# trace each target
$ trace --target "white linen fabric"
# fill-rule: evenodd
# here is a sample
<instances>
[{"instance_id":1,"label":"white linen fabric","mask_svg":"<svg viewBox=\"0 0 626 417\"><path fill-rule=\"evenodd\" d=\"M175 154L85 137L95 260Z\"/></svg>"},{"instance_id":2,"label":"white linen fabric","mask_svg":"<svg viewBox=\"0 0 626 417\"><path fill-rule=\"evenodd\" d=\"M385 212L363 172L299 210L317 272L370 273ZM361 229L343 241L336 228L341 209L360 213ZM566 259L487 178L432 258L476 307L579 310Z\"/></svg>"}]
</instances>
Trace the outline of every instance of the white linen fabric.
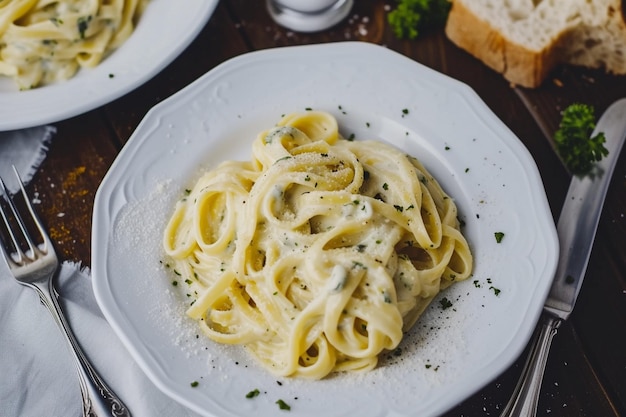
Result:
<instances>
[{"instance_id":1,"label":"white linen fabric","mask_svg":"<svg viewBox=\"0 0 626 417\"><path fill-rule=\"evenodd\" d=\"M7 417L64 417L81 415L81 401L77 375L67 345L49 313L39 302L35 292L16 283L11 276L3 261L0 265L0 393L1 415ZM157 389L136 364L101 314L94 297L88 269L76 264L65 262L60 268L57 284L62 307L75 334L84 351L106 382L120 397L134 416L165 416L190 417L196 414L175 402Z\"/></svg>"},{"instance_id":2,"label":"white linen fabric","mask_svg":"<svg viewBox=\"0 0 626 417\"><path fill-rule=\"evenodd\" d=\"M4 260L0 260L0 414L4 417L70 417L83 415L77 374L68 346L49 312L39 301L35 292L17 283L13 278ZM172 400L156 388L136 364L104 318L94 298L89 270L79 264L64 262L58 272L56 284L61 305L79 343L103 378L128 407L134 417L170 416L191 417L196 414ZM55 127L46 126L10 132L0 132L0 173L10 192L14 192L19 188L11 166L15 165L24 182L28 183L45 157L48 146L55 132Z\"/></svg>"},{"instance_id":3,"label":"white linen fabric","mask_svg":"<svg viewBox=\"0 0 626 417\"><path fill-rule=\"evenodd\" d=\"M4 132L0 132L0 177L4 180L9 192L14 193L19 187L12 169L12 165L15 165L24 183L28 183L36 171L40 164L45 158L48 145L57 129L51 126L40 126L26 129Z\"/></svg>"}]
</instances>

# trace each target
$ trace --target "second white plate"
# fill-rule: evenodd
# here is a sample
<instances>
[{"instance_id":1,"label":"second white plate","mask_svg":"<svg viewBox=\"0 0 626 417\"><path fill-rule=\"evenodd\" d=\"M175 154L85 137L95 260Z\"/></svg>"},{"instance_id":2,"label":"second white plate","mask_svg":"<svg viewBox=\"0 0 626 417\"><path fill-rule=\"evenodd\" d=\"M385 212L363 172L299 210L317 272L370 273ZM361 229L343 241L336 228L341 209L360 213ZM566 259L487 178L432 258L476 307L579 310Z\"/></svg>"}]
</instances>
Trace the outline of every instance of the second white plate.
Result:
<instances>
[{"instance_id":1,"label":"second white plate","mask_svg":"<svg viewBox=\"0 0 626 417\"><path fill-rule=\"evenodd\" d=\"M179 55L193 40L208 21L219 0L186 0L183 8L177 0L152 0L149 4L130 38L95 68L80 70L75 77L66 81L25 91L18 91L11 78L0 76L0 131L5 131L51 123L78 115L110 102L134 89L154 76Z\"/></svg>"}]
</instances>

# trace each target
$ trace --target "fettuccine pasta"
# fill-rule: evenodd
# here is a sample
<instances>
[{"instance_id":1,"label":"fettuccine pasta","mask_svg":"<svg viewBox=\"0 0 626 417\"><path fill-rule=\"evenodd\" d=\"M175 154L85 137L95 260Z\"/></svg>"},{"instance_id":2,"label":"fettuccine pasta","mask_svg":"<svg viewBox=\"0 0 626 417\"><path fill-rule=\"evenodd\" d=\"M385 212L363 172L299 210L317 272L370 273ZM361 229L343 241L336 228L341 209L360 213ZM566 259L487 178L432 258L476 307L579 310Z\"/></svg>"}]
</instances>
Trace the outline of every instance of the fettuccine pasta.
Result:
<instances>
[{"instance_id":1,"label":"fettuccine pasta","mask_svg":"<svg viewBox=\"0 0 626 417\"><path fill-rule=\"evenodd\" d=\"M0 75L12 77L21 90L68 79L72 77L80 67L93 67L99 64L105 55L121 45L133 32L136 22L149 0L0 0Z\"/></svg>"},{"instance_id":2,"label":"fettuccine pasta","mask_svg":"<svg viewBox=\"0 0 626 417\"><path fill-rule=\"evenodd\" d=\"M336 119L329 113L310 111L286 115L275 127L260 134L253 143L251 161L227 161L203 175L178 203L164 231L164 249L191 302L187 312L210 339L221 343L243 345L263 366L276 375L318 379L337 371L363 371L375 368L380 352L395 349L434 297L452 283L470 277L473 259L467 242L460 230L456 205L418 160L378 141L349 141L340 137Z\"/></svg>"}]
</instances>

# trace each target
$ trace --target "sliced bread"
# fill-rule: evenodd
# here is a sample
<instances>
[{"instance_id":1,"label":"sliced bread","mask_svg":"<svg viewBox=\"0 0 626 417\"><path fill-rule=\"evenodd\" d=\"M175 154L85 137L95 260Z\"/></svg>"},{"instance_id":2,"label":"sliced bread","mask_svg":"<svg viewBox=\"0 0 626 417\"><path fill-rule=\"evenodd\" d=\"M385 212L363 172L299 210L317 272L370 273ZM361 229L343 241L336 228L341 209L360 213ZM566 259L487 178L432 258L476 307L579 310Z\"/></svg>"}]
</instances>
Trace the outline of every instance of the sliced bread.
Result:
<instances>
[{"instance_id":1,"label":"sliced bread","mask_svg":"<svg viewBox=\"0 0 626 417\"><path fill-rule=\"evenodd\" d=\"M603 69L614 74L626 74L626 25L623 18L621 0L452 0L452 5L446 26L446 34L451 41L503 75L511 83L532 88L540 86L555 66L562 63Z\"/></svg>"}]
</instances>

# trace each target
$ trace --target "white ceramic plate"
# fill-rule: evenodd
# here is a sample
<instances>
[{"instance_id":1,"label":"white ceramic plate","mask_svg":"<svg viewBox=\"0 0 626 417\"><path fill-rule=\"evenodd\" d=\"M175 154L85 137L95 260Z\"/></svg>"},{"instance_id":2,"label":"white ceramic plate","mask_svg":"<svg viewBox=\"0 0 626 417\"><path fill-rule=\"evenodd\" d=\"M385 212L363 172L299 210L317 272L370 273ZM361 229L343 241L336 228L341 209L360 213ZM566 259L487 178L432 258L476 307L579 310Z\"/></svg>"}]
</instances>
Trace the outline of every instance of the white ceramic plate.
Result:
<instances>
[{"instance_id":1,"label":"white ceramic plate","mask_svg":"<svg viewBox=\"0 0 626 417\"><path fill-rule=\"evenodd\" d=\"M51 123L78 115L110 102L134 89L154 76L173 60L190 44L207 22L216 7L218 0L185 0L185 6L181 7L179 0L152 0L147 7L134 32L130 38L95 68L80 70L74 78L67 81L20 92L9 77L0 77L0 131L5 131Z\"/></svg>"},{"instance_id":2,"label":"white ceramic plate","mask_svg":"<svg viewBox=\"0 0 626 417\"><path fill-rule=\"evenodd\" d=\"M291 406L290 416L373 416L437 415L462 401L510 366L526 345L538 318L556 266L558 240L540 177L529 152L470 88L383 47L365 43L350 42L266 50L237 57L221 65L148 113L109 171L96 196L93 230L93 268L95 296L107 319L147 375L167 394L205 416L272 416L278 411L277 400L282 399ZM282 114L309 108L326 110L337 116L343 135L386 140L422 160L448 193L456 199L475 258L474 278L454 285L443 293L454 305L444 311L436 300L401 345L401 355L386 355L377 369L364 375L339 375L320 381L279 380L256 366L238 347L217 345L201 336L183 314L185 298L172 289L170 273L162 267L161 234L176 201L202 171L228 159L249 159L251 142L257 133L272 126ZM247 400L246 393L259 388L261 396ZM506 234L500 243L496 243L495 232Z\"/></svg>"}]
</instances>

